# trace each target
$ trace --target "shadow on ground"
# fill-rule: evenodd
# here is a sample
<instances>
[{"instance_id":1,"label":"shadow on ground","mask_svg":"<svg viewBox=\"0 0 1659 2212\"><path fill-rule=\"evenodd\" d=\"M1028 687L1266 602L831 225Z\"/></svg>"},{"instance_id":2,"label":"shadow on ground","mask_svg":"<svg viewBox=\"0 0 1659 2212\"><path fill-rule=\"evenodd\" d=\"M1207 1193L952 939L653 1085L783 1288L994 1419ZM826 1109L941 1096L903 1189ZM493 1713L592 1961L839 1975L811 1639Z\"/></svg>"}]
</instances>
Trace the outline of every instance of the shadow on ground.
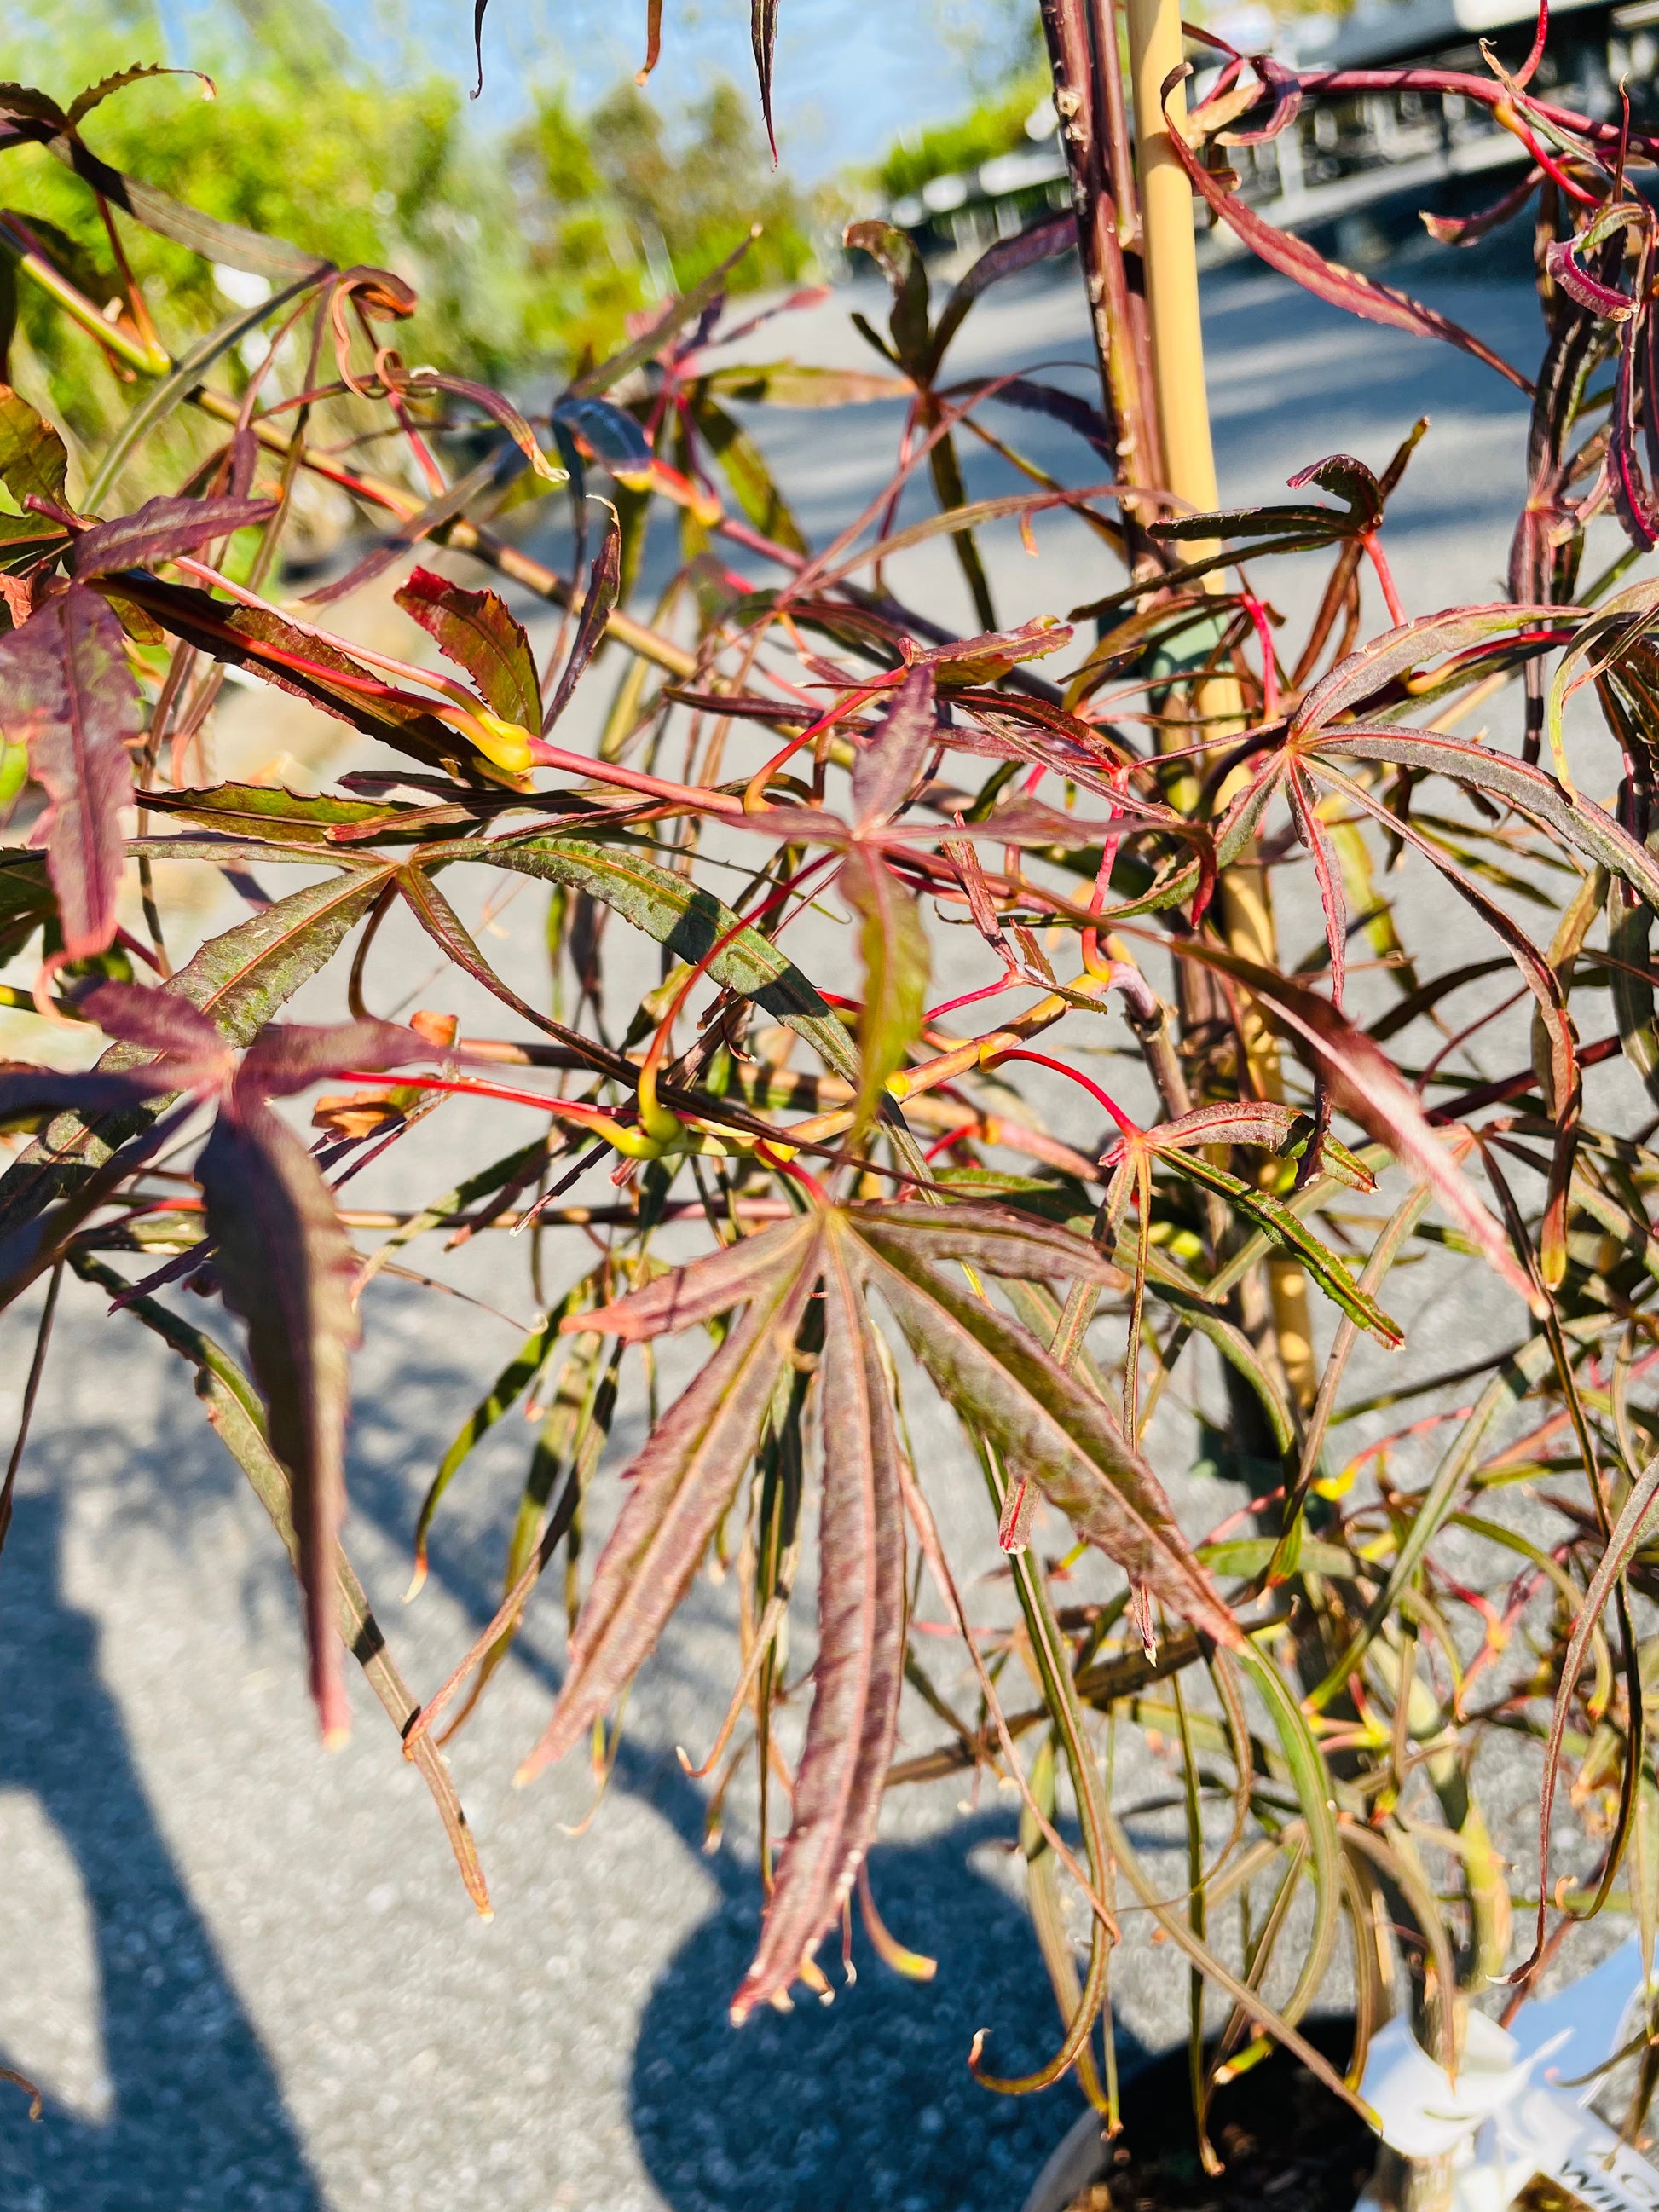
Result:
<instances>
[{"instance_id":1,"label":"shadow on ground","mask_svg":"<svg viewBox=\"0 0 1659 2212\"><path fill-rule=\"evenodd\" d=\"M939 1961L932 1984L906 1981L878 1961L860 1928L855 1939L856 1985L846 1989L830 1943L822 1954L837 1992L828 2008L804 1996L791 2014L765 2011L733 2033L725 2009L753 1952L759 1914L753 1871L732 1863L720 1872L726 1899L672 1960L645 2008L633 2070L631 2117L645 2167L674 2212L842 2212L853 2203L873 2212L1012 2212L1083 2102L1070 2084L1019 2100L994 2094L975 2083L965 2063L975 2030L988 2027L986 2064L1013 2073L1048 2058L1060 2032L1024 1909L974 1868L973 1856L1006 1845L1013 1831L1004 1819L981 1816L926 1844L878 1848L871 1859L872 1883L884 1918L902 1941Z\"/></svg>"},{"instance_id":2,"label":"shadow on ground","mask_svg":"<svg viewBox=\"0 0 1659 2212\"><path fill-rule=\"evenodd\" d=\"M322 2212L323 2199L266 2057L156 1825L100 1668L94 1624L64 1596L60 1576L61 1504L38 1492L21 1502L0 1565L0 1670L6 1723L0 1732L0 1790L30 1792L75 1862L90 1918L100 1990L110 2116L100 2124L51 2101L41 2121L30 2124L24 2098L0 2082L0 2203L10 2212Z\"/></svg>"}]
</instances>

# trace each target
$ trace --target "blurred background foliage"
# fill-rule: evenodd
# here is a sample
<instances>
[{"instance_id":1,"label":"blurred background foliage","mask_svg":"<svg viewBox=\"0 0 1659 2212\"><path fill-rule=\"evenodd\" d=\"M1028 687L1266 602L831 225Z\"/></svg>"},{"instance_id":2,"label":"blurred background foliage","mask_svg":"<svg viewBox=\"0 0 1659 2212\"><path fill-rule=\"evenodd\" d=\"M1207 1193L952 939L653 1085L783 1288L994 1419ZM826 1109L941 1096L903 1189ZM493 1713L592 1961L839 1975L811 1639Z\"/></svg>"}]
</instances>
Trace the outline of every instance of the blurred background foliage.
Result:
<instances>
[{"instance_id":1,"label":"blurred background foliage","mask_svg":"<svg viewBox=\"0 0 1659 2212\"><path fill-rule=\"evenodd\" d=\"M384 82L347 39L325 0L235 0L189 40L190 58L216 81L211 100L186 76L166 76L123 90L89 118L85 136L105 158L215 215L300 243L339 263L386 265L413 283L422 306L397 337L404 357L510 386L614 348L630 314L693 283L760 220L765 233L733 276L734 290L793 282L813 264L810 209L789 180L773 171L750 100L720 82L690 106L662 107L628 82L581 113L558 85L530 88L526 115L504 135L489 132L450 73L419 64ZM0 0L5 74L67 100L85 84L170 52L157 0ZM12 380L87 445L108 436L132 402L100 351L28 283L21 285ZM6 157L0 203L33 220L55 252L76 252L116 291L110 248L89 194L45 153L29 149ZM202 260L130 226L126 243L165 343L176 354L232 310ZM176 472L179 455L156 453L157 466Z\"/></svg>"}]
</instances>

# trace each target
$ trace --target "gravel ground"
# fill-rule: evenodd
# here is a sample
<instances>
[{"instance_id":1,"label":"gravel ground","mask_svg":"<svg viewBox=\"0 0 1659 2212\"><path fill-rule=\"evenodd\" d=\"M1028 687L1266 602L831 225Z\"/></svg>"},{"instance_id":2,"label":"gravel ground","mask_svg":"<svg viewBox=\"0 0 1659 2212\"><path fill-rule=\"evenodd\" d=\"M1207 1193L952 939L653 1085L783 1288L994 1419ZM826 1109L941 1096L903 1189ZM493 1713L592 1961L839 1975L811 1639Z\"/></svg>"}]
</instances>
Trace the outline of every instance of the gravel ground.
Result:
<instances>
[{"instance_id":1,"label":"gravel ground","mask_svg":"<svg viewBox=\"0 0 1659 2212\"><path fill-rule=\"evenodd\" d=\"M507 1778L542 1725L562 1668L562 1632L549 1597L453 1757L496 1900L492 1925L471 1915L422 1789L367 1695L348 1750L320 1756L302 1690L292 1587L258 1506L199 1419L185 1376L133 1324L104 1323L97 1298L68 1289L0 1579L0 2057L40 2082L48 2110L37 2127L0 2087L0 2205L12 2212L433 2212L468 2206L644 2212L999 2212L1012 2206L1079 2106L1068 2089L1014 2103L975 2090L963 2060L977 2027L1005 2071L1046 2057L1054 2022L1009 1857L1014 1814L993 1791L966 1805L949 1785L891 1802L872 1875L888 1924L939 1964L930 1988L900 1981L857 1942L857 1985L732 2033L723 2013L758 1922L750 1808L735 1803L715 1849L703 1848L705 1799L674 1754L708 1742L730 1692L730 1591L702 1583L636 1690L615 1777L589 1826L590 1782L571 1764L520 1794ZM1394 562L1410 608L1500 594L1506 534L1522 484L1525 403L1478 364L1327 312L1278 282L1234 268L1207 280L1211 378L1226 497L1270 497L1297 466L1344 448L1379 466L1419 412L1435 418L1395 511ZM428 1692L494 1608L504 1528L529 1439L507 1421L452 1492L420 1601L401 1606L414 1509L440 1450L528 1316L520 1269L476 1248L445 1272L498 1313L384 1281L371 1300L351 1442L351 1552L412 1684ZM880 484L862 418L845 410L775 422L767 441L810 531L844 523ZM1085 356L1076 290L1055 277L1024 281L976 311L956 356L961 373ZM992 549L1000 610L1010 621L1103 587L1098 550L1076 525L1045 522L1036 563L1012 539ZM990 1564L985 1516L945 1422L915 1395L919 1461L969 1566ZM1187 1978L1169 1954L1131 1944L1114 1974L1127 2035L1155 2048L1181 2031ZM1524 364L1536 356L1536 307L1520 285L1428 283L1423 289ZM1498 1299L1460 1307L1431 1262L1418 1273L1414 1312L1436 1359L1519 1333ZM374 1191L424 1199L482 1152L441 1113L398 1150ZM754 341L755 355L868 361L846 312L878 301L862 287ZM1210 1526L1231 1494L1189 1467L1191 1427L1172 1415L1158 1451L1190 1526ZM909 556L895 580L916 603L955 620L964 605L947 550ZM543 988L529 897L496 917L494 951L527 990ZM36 1309L0 1318L0 1432L17 1407ZM1021 416L1010 432L1075 478L1080 465L1054 426ZM1518 1769L1495 1785L1518 1838L1534 1799ZM1145 1758L1121 1777L1128 1793L1158 1786ZM937 1724L908 1713L907 1742L933 1741ZM1281 592L1294 617L1312 571Z\"/></svg>"}]
</instances>

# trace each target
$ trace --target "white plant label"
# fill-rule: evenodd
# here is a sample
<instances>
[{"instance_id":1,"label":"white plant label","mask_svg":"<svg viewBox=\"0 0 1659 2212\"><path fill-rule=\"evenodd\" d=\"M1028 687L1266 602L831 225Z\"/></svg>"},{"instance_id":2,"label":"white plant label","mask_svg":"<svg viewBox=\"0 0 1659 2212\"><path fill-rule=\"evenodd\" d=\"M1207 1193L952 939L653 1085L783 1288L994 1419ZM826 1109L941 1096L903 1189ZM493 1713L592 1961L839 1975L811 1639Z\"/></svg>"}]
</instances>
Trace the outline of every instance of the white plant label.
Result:
<instances>
[{"instance_id":1,"label":"white plant label","mask_svg":"<svg viewBox=\"0 0 1659 2212\"><path fill-rule=\"evenodd\" d=\"M1420 2047L1405 2020L1391 2021L1371 2041L1359 2093L1375 2112L1382 2140L1405 2157L1422 2159L1450 2155L1455 2212L1504 2212L1519 2191L1540 2173L1572 2194L1594 2212L1659 2212L1659 2171L1588 2108L1606 2063L1620 2048L1626 2018L1644 1988L1639 1948L1633 1940L1556 1996L1526 2006L1510 2033L1476 2012L1467 2022L1463 2066L1455 2081ZM1368 2187L1355 2212L1381 2212Z\"/></svg>"}]
</instances>

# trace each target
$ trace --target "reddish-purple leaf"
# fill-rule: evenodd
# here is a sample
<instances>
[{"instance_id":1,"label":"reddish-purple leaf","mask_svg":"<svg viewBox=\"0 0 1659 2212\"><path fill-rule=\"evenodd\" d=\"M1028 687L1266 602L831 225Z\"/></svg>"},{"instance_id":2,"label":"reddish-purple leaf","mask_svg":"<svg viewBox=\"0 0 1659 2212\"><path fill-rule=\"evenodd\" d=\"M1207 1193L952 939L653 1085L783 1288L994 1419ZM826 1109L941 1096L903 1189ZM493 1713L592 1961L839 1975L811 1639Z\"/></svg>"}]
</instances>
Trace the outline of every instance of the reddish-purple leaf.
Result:
<instances>
[{"instance_id":1,"label":"reddish-purple leaf","mask_svg":"<svg viewBox=\"0 0 1659 2212\"><path fill-rule=\"evenodd\" d=\"M1000 240L981 254L956 284L939 317L928 356L928 373L935 374L947 347L976 299L994 283L1048 258L1075 250L1078 233L1075 216L1069 210L1049 216L1012 237ZM1006 387L997 396L1007 398Z\"/></svg>"},{"instance_id":2,"label":"reddish-purple leaf","mask_svg":"<svg viewBox=\"0 0 1659 2212\"><path fill-rule=\"evenodd\" d=\"M409 390L413 392L441 392L469 400L505 430L529 462L535 473L551 483L564 482L564 471L550 462L537 441L532 427L517 407L501 392L480 382L428 369L421 369L410 377Z\"/></svg>"},{"instance_id":3,"label":"reddish-purple leaf","mask_svg":"<svg viewBox=\"0 0 1659 2212\"><path fill-rule=\"evenodd\" d=\"M1033 1480L1082 1536L1153 1591L1165 1605L1231 1648L1238 1645L1241 1632L1207 1573L1194 1558L1152 1468L1119 1429L1103 1401L1061 1367L1029 1330L921 1260L906 1240L854 1220L865 1250L866 1275L896 1315L913 1352L963 1421L1000 1451L1011 1478Z\"/></svg>"},{"instance_id":4,"label":"reddish-purple leaf","mask_svg":"<svg viewBox=\"0 0 1659 2212\"><path fill-rule=\"evenodd\" d=\"M295 1093L322 1078L349 1069L384 1070L439 1056L431 1042L412 1029L398 1024L368 1018L336 1025L271 1023L258 1034L235 1078L238 1097L258 1101Z\"/></svg>"},{"instance_id":5,"label":"reddish-purple leaf","mask_svg":"<svg viewBox=\"0 0 1659 2212\"><path fill-rule=\"evenodd\" d=\"M395 595L397 603L434 640L447 657L466 671L492 711L534 734L540 727L541 705L534 659L526 633L498 595L489 591L469 591L425 568L416 566Z\"/></svg>"},{"instance_id":6,"label":"reddish-purple leaf","mask_svg":"<svg viewBox=\"0 0 1659 2212\"><path fill-rule=\"evenodd\" d=\"M0 1123L9 1123L50 1109L75 1109L83 1113L112 1110L175 1089L176 1073L164 1066L122 1072L94 1070L76 1072L22 1063L0 1062Z\"/></svg>"},{"instance_id":7,"label":"reddish-purple leaf","mask_svg":"<svg viewBox=\"0 0 1659 2212\"><path fill-rule=\"evenodd\" d=\"M710 1320L757 1294L765 1279L786 1262L797 1245L802 1252L817 1232L815 1223L804 1217L739 1239L687 1265L670 1270L610 1304L570 1316L560 1325L563 1334L616 1335L629 1342L642 1341Z\"/></svg>"},{"instance_id":8,"label":"reddish-purple leaf","mask_svg":"<svg viewBox=\"0 0 1659 2212\"><path fill-rule=\"evenodd\" d=\"M603 641L608 619L620 593L622 531L615 509L607 508L607 523L602 545L590 568L577 632L542 726L544 736L553 728L564 712L577 684Z\"/></svg>"},{"instance_id":9,"label":"reddish-purple leaf","mask_svg":"<svg viewBox=\"0 0 1659 2212\"><path fill-rule=\"evenodd\" d=\"M1304 1047L1337 1105L1431 1186L1442 1204L1480 1249L1496 1273L1536 1310L1538 1291L1517 1261L1504 1231L1454 1162L1443 1139L1429 1122L1414 1090L1380 1047L1317 994L1261 966L1194 939L1180 943L1179 952L1230 975L1283 1024Z\"/></svg>"},{"instance_id":10,"label":"reddish-purple leaf","mask_svg":"<svg viewBox=\"0 0 1659 2212\"><path fill-rule=\"evenodd\" d=\"M854 825L859 831L886 825L909 798L930 752L939 740L934 703L934 678L931 667L917 666L908 672L892 696L891 704L854 757L851 781Z\"/></svg>"},{"instance_id":11,"label":"reddish-purple leaf","mask_svg":"<svg viewBox=\"0 0 1659 2212\"><path fill-rule=\"evenodd\" d=\"M896 1737L905 1641L904 1541L898 1443L889 1387L845 1238L829 1238L824 1279L825 1339L821 1364L823 1467L820 1539L818 1650L813 1669L813 1699L793 1790L792 1822L769 1899L757 1953L732 2002L732 2018L739 2024L754 2007L786 1990L806 1957L835 1922L876 1832L883 1790Z\"/></svg>"},{"instance_id":12,"label":"reddish-purple leaf","mask_svg":"<svg viewBox=\"0 0 1659 2212\"><path fill-rule=\"evenodd\" d=\"M225 1036L209 1017L177 994L110 981L82 995L77 1003L109 1036L153 1053L190 1063L230 1067L229 1050Z\"/></svg>"},{"instance_id":13,"label":"reddish-purple leaf","mask_svg":"<svg viewBox=\"0 0 1659 2212\"><path fill-rule=\"evenodd\" d=\"M82 580L136 568L151 568L239 530L268 521L278 510L275 500L227 498L159 497L152 499L131 514L88 529L76 539L69 560L73 575Z\"/></svg>"},{"instance_id":14,"label":"reddish-purple leaf","mask_svg":"<svg viewBox=\"0 0 1659 2212\"><path fill-rule=\"evenodd\" d=\"M923 1262L963 1261L998 1276L1037 1282L1060 1280L1119 1284L1123 1277L1090 1239L1036 1218L991 1204L961 1202L941 1207L908 1200L858 1206L849 1217L860 1234L866 1225L908 1246Z\"/></svg>"},{"instance_id":15,"label":"reddish-purple leaf","mask_svg":"<svg viewBox=\"0 0 1659 2212\"><path fill-rule=\"evenodd\" d=\"M1340 866L1329 834L1319 815L1317 802L1306 789L1300 769L1293 763L1286 776L1286 789L1295 824L1312 858L1323 913L1330 965L1333 1005L1340 1009L1345 986L1347 908Z\"/></svg>"},{"instance_id":16,"label":"reddish-purple leaf","mask_svg":"<svg viewBox=\"0 0 1659 2212\"><path fill-rule=\"evenodd\" d=\"M1583 250L1608 234L1604 216L1593 224L1586 234L1567 237L1551 243L1546 249L1546 261L1550 274L1576 303L1603 319L1621 322L1635 315L1639 303L1629 295L1589 275L1579 257ZM1646 210L1639 206L1623 204L1604 213L1623 218L1646 216Z\"/></svg>"},{"instance_id":17,"label":"reddish-purple leaf","mask_svg":"<svg viewBox=\"0 0 1659 2212\"><path fill-rule=\"evenodd\" d=\"M1167 141L1197 191L1213 211L1261 260L1325 301L1371 321L1418 335L1437 337L1461 348L1492 368L1523 392L1531 392L1531 383L1469 331L1405 293L1327 260L1304 240L1267 223L1231 187L1212 173L1177 129L1170 125ZM1190 69L1184 64L1164 82L1164 97Z\"/></svg>"},{"instance_id":18,"label":"reddish-purple leaf","mask_svg":"<svg viewBox=\"0 0 1659 2212\"><path fill-rule=\"evenodd\" d=\"M115 935L118 893L125 863L120 816L132 799L132 778L126 744L141 734L141 700L126 659L125 635L116 617L99 594L78 584L46 604L20 628L0 639L0 726L12 741L27 743L31 773L51 802L34 840L46 843L50 876L59 905L65 959L78 960L105 950Z\"/></svg>"},{"instance_id":19,"label":"reddish-purple leaf","mask_svg":"<svg viewBox=\"0 0 1659 2212\"><path fill-rule=\"evenodd\" d=\"M349 1729L349 1710L343 1682L334 1595L338 1560L337 1534L344 1507L343 1443L349 1399L349 1355L360 1334L349 1290L357 1263L330 1191L301 1140L270 1109L249 1101L237 1111L222 1111L197 1164L222 1296L247 1324L249 1361L266 1405L270 1445L289 1475L309 1656L310 1684L325 1737L336 1741Z\"/></svg>"},{"instance_id":20,"label":"reddish-purple leaf","mask_svg":"<svg viewBox=\"0 0 1659 2212\"><path fill-rule=\"evenodd\" d=\"M811 1245L760 1285L746 1313L693 1383L654 1428L625 1476L625 1504L603 1553L571 1642L568 1674L546 1730L514 1778L522 1784L565 1753L613 1703L651 1650L684 1592L754 1454L761 1424L787 1360L817 1272Z\"/></svg>"},{"instance_id":21,"label":"reddish-purple leaf","mask_svg":"<svg viewBox=\"0 0 1659 2212\"><path fill-rule=\"evenodd\" d=\"M1559 632L1564 623L1560 608L1503 602L1462 608L1420 618L1391 630L1344 659L1304 696L1290 724L1293 739L1324 729L1339 714L1356 708L1399 676L1442 655L1453 654L1510 633L1539 628Z\"/></svg>"}]
</instances>

